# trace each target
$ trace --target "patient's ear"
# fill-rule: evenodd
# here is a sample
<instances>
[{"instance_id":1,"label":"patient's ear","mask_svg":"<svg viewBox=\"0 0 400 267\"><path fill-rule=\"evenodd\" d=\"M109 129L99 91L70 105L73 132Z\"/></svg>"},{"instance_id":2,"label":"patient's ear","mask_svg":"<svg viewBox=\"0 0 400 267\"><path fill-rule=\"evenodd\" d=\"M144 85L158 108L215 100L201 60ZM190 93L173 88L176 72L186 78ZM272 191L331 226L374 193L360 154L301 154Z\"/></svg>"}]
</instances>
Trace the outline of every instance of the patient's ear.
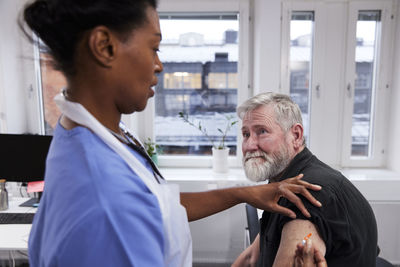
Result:
<instances>
[{"instance_id":1,"label":"patient's ear","mask_svg":"<svg viewBox=\"0 0 400 267\"><path fill-rule=\"evenodd\" d=\"M304 130L302 125L298 123L294 124L290 130L291 134L293 138L292 142L295 149L301 148L303 145Z\"/></svg>"},{"instance_id":2,"label":"patient's ear","mask_svg":"<svg viewBox=\"0 0 400 267\"><path fill-rule=\"evenodd\" d=\"M100 64L105 67L110 67L116 57L116 52L119 42L119 41L115 34L108 28L104 26L98 26L91 30L88 37L88 46L90 53L94 60Z\"/></svg>"}]
</instances>

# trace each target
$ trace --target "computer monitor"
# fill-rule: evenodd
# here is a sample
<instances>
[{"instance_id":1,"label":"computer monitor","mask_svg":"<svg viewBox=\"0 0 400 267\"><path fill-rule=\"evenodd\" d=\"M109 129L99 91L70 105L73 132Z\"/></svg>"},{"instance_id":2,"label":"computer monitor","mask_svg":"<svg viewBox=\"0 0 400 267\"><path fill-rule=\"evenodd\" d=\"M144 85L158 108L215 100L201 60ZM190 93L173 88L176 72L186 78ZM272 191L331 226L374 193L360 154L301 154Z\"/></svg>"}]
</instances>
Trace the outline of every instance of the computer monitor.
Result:
<instances>
[{"instance_id":1,"label":"computer monitor","mask_svg":"<svg viewBox=\"0 0 400 267\"><path fill-rule=\"evenodd\" d=\"M8 181L21 182L39 181L44 180L45 166L46 158L52 138L52 136L25 134L0 134L0 178Z\"/></svg>"},{"instance_id":2,"label":"computer monitor","mask_svg":"<svg viewBox=\"0 0 400 267\"><path fill-rule=\"evenodd\" d=\"M52 137L50 136L27 134L0 134L0 179L5 179L9 182L25 182L40 181L44 180L45 168L45 163ZM38 202L40 197L40 193L38 197L25 204L25 206L30 206L34 203Z\"/></svg>"}]
</instances>

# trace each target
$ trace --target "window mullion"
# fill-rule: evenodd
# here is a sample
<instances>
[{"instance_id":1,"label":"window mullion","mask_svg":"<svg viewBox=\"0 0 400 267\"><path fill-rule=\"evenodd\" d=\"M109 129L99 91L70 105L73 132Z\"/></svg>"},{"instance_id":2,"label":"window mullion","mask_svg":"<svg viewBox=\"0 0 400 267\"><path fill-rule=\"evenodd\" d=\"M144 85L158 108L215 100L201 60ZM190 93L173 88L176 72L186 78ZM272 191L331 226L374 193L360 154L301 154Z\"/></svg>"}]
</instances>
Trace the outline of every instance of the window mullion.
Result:
<instances>
[{"instance_id":1,"label":"window mullion","mask_svg":"<svg viewBox=\"0 0 400 267\"><path fill-rule=\"evenodd\" d=\"M347 39L345 69L345 83L342 88L343 92L343 104L344 108L343 117L343 126L342 149L342 166L347 166L351 152L352 137L351 136L352 123L353 105L354 100L355 68L355 60L356 34L357 11L351 4L348 9L348 16Z\"/></svg>"}]
</instances>

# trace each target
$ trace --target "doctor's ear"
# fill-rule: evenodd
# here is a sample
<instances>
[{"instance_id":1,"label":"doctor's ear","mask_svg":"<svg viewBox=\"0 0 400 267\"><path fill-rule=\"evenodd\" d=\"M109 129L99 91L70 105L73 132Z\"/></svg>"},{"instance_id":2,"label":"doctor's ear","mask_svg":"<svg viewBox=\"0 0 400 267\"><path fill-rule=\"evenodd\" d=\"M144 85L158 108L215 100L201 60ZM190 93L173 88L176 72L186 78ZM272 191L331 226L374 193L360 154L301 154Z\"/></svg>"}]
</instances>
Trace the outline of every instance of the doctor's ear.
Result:
<instances>
[{"instance_id":1,"label":"doctor's ear","mask_svg":"<svg viewBox=\"0 0 400 267\"><path fill-rule=\"evenodd\" d=\"M302 125L298 123L294 124L290 130L293 137L293 144L295 148L299 148L304 145L303 144L304 130Z\"/></svg>"},{"instance_id":2,"label":"doctor's ear","mask_svg":"<svg viewBox=\"0 0 400 267\"><path fill-rule=\"evenodd\" d=\"M108 28L104 26L99 26L92 29L89 33L88 40L88 44L91 55L98 63L104 67L110 67L112 62L116 59L116 52L118 44L118 39L114 33Z\"/></svg>"}]
</instances>

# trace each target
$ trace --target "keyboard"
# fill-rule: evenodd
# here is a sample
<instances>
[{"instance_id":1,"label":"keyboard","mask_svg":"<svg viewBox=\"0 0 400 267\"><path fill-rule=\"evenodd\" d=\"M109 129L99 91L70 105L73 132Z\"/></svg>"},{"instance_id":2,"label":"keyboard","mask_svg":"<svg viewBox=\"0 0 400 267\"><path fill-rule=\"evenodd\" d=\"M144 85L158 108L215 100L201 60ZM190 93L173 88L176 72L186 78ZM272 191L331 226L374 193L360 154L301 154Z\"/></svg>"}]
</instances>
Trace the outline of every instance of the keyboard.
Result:
<instances>
[{"instance_id":1,"label":"keyboard","mask_svg":"<svg viewBox=\"0 0 400 267\"><path fill-rule=\"evenodd\" d=\"M0 213L0 224L32 224L32 223L35 213Z\"/></svg>"}]
</instances>

